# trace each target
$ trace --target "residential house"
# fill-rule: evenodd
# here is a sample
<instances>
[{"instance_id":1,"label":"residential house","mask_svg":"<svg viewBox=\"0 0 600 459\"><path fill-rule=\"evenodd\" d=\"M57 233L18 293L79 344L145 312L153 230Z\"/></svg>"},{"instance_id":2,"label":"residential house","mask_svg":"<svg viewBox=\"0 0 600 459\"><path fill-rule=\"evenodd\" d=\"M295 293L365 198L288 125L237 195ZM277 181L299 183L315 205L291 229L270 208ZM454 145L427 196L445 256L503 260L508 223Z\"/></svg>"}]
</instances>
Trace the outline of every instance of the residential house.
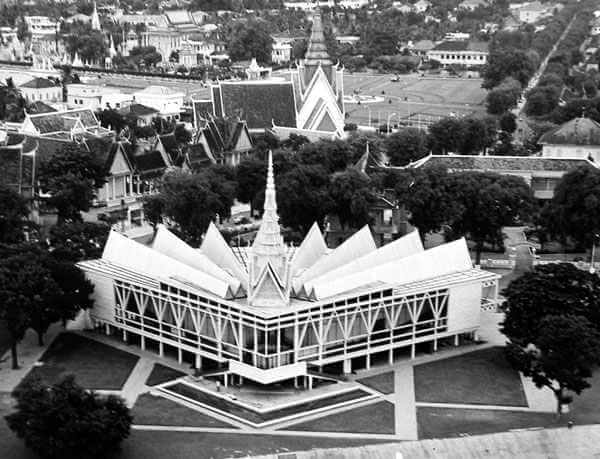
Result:
<instances>
[{"instance_id":1,"label":"residential house","mask_svg":"<svg viewBox=\"0 0 600 459\"><path fill-rule=\"evenodd\" d=\"M440 43L427 53L427 57L438 61L443 65L481 66L486 64L489 54L487 42L463 41L445 41Z\"/></svg>"},{"instance_id":2,"label":"residential house","mask_svg":"<svg viewBox=\"0 0 600 459\"><path fill-rule=\"evenodd\" d=\"M583 117L573 119L542 135L538 142L542 147L542 157L589 159L600 165L600 124L592 119Z\"/></svg>"},{"instance_id":3,"label":"residential house","mask_svg":"<svg viewBox=\"0 0 600 459\"><path fill-rule=\"evenodd\" d=\"M58 102L62 101L63 95L63 91L62 86L47 78L36 77L20 85L19 88L24 98L30 103L38 101L53 102Z\"/></svg>"},{"instance_id":4,"label":"residential house","mask_svg":"<svg viewBox=\"0 0 600 459\"><path fill-rule=\"evenodd\" d=\"M165 86L159 86L151 85L133 94L134 101L140 104L156 109L165 120L179 120L182 109L185 93L175 90Z\"/></svg>"},{"instance_id":5,"label":"residential house","mask_svg":"<svg viewBox=\"0 0 600 459\"><path fill-rule=\"evenodd\" d=\"M45 113L32 114L26 113L25 118L20 128L20 132L29 136L71 140L77 138L100 137L110 137L114 135L112 131L102 127L91 109L75 109Z\"/></svg>"},{"instance_id":6,"label":"residential house","mask_svg":"<svg viewBox=\"0 0 600 459\"><path fill-rule=\"evenodd\" d=\"M151 126L153 119L159 116L160 112L154 108L137 103L131 103L119 109L118 112L129 122L133 122L137 127Z\"/></svg>"},{"instance_id":7,"label":"residential house","mask_svg":"<svg viewBox=\"0 0 600 459\"><path fill-rule=\"evenodd\" d=\"M118 109L125 105L133 100L133 95L122 93L119 89L102 85L77 83L77 84L67 84L67 106L75 108L88 108L95 111L109 108Z\"/></svg>"},{"instance_id":8,"label":"residential house","mask_svg":"<svg viewBox=\"0 0 600 459\"><path fill-rule=\"evenodd\" d=\"M280 64L290 62L292 58L292 47L293 39L290 35L286 34L274 34L272 36L273 42L271 59L274 64Z\"/></svg>"},{"instance_id":9,"label":"residential house","mask_svg":"<svg viewBox=\"0 0 600 459\"><path fill-rule=\"evenodd\" d=\"M202 126L197 131L187 154L187 164L191 169L196 169L207 164L207 160L214 164L224 164L235 166L239 164L243 158L247 156L253 147L251 136L249 131L245 122L238 119L217 119L209 117L198 122Z\"/></svg>"}]
</instances>

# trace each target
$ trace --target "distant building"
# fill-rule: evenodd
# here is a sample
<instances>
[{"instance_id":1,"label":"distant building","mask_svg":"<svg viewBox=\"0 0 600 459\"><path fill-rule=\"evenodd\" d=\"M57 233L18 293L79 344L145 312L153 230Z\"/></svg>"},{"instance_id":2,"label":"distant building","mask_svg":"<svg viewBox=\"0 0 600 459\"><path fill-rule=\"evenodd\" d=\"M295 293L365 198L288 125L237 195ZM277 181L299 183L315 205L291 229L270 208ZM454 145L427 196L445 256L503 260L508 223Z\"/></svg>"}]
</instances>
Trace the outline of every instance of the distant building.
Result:
<instances>
[{"instance_id":1,"label":"distant building","mask_svg":"<svg viewBox=\"0 0 600 459\"><path fill-rule=\"evenodd\" d=\"M300 9L306 11L312 11L318 8L323 7L327 7L332 8L336 5L334 0L319 0L314 2L308 1L288 1L284 2L284 7L290 9Z\"/></svg>"},{"instance_id":2,"label":"distant building","mask_svg":"<svg viewBox=\"0 0 600 459\"><path fill-rule=\"evenodd\" d=\"M293 40L290 36L272 35L273 40L271 60L274 64L280 64L290 62L292 58L292 51L293 47L292 44Z\"/></svg>"},{"instance_id":3,"label":"distant building","mask_svg":"<svg viewBox=\"0 0 600 459\"><path fill-rule=\"evenodd\" d=\"M440 43L433 49L427 53L427 57L438 61L443 65L451 65L480 66L486 64L489 55L487 42L460 41L445 41Z\"/></svg>"},{"instance_id":4,"label":"distant building","mask_svg":"<svg viewBox=\"0 0 600 459\"><path fill-rule=\"evenodd\" d=\"M320 12L318 9L314 16L310 39L305 59L295 68L291 70L290 79L280 78L265 78L253 63L249 69L249 80L221 82L212 86L210 99L193 102L200 105L202 109L216 118L236 117L246 122L250 132L256 135L270 129L281 138L287 138L292 133L304 135L312 139L339 137L344 136L343 70L338 68L330 58L326 48Z\"/></svg>"},{"instance_id":5,"label":"distant building","mask_svg":"<svg viewBox=\"0 0 600 459\"><path fill-rule=\"evenodd\" d=\"M551 199L554 194L554 189L564 174L575 168L585 166L598 167L586 158L567 157L563 158L557 157L522 156L501 156L445 155L430 155L407 166L411 168L432 167L439 166L444 167L450 172L476 171L481 172L492 172L504 175L521 176L531 188L536 198L543 200Z\"/></svg>"},{"instance_id":6,"label":"distant building","mask_svg":"<svg viewBox=\"0 0 600 459\"><path fill-rule=\"evenodd\" d=\"M23 19L31 35L31 39L33 43L41 41L54 40L55 35L59 30L60 26L59 21L53 20L46 16L24 16Z\"/></svg>"},{"instance_id":7,"label":"distant building","mask_svg":"<svg viewBox=\"0 0 600 459\"><path fill-rule=\"evenodd\" d=\"M479 7L485 7L489 6L489 3L485 0L464 0L459 4L458 8L466 10L472 11Z\"/></svg>"},{"instance_id":8,"label":"distant building","mask_svg":"<svg viewBox=\"0 0 600 459\"><path fill-rule=\"evenodd\" d=\"M339 0L337 4L341 7L343 8L350 9L359 9L363 7L367 6L370 4L369 0Z\"/></svg>"},{"instance_id":9,"label":"distant building","mask_svg":"<svg viewBox=\"0 0 600 459\"><path fill-rule=\"evenodd\" d=\"M548 132L542 135L538 142L542 147L542 156L547 157L589 159L600 165L600 124L590 118L580 117L571 120Z\"/></svg>"},{"instance_id":10,"label":"distant building","mask_svg":"<svg viewBox=\"0 0 600 459\"><path fill-rule=\"evenodd\" d=\"M414 54L418 55L416 56L426 57L429 52L434 49L436 45L433 41L429 40L419 40L410 48Z\"/></svg>"},{"instance_id":11,"label":"distant building","mask_svg":"<svg viewBox=\"0 0 600 459\"><path fill-rule=\"evenodd\" d=\"M135 103L128 104L117 110L127 121L132 121L137 126L142 127L151 125L154 118L160 116L160 112L154 108L150 107L134 102Z\"/></svg>"},{"instance_id":12,"label":"distant building","mask_svg":"<svg viewBox=\"0 0 600 459\"><path fill-rule=\"evenodd\" d=\"M19 88L24 98L30 103L38 101L49 102L61 102L63 97L63 91L62 86L46 78L35 77L31 80L20 85Z\"/></svg>"},{"instance_id":13,"label":"distant building","mask_svg":"<svg viewBox=\"0 0 600 459\"><path fill-rule=\"evenodd\" d=\"M91 109L74 109L68 110L36 114L25 114L25 118L20 129L21 133L31 136L48 138L65 139L70 141L77 138L100 137L110 137L115 134L111 131L102 127Z\"/></svg>"},{"instance_id":14,"label":"distant building","mask_svg":"<svg viewBox=\"0 0 600 459\"><path fill-rule=\"evenodd\" d=\"M133 94L134 101L138 103L158 110L161 116L168 120L179 120L183 104L185 93L163 86L149 86Z\"/></svg>"},{"instance_id":15,"label":"distant building","mask_svg":"<svg viewBox=\"0 0 600 459\"><path fill-rule=\"evenodd\" d=\"M431 6L433 4L427 0L419 0L412 6L414 6L414 10L418 13L423 13L428 10Z\"/></svg>"},{"instance_id":16,"label":"distant building","mask_svg":"<svg viewBox=\"0 0 600 459\"><path fill-rule=\"evenodd\" d=\"M133 95L122 93L119 89L101 85L86 84L78 83L77 84L67 84L67 103L69 107L76 108L88 108L95 111L101 109L118 109L125 105L133 100Z\"/></svg>"},{"instance_id":17,"label":"distant building","mask_svg":"<svg viewBox=\"0 0 600 459\"><path fill-rule=\"evenodd\" d=\"M562 5L550 3L542 3L536 0L532 2L526 3L521 6L514 8L520 22L529 23L527 24L535 23L544 18L552 15L556 9L562 9Z\"/></svg>"}]
</instances>

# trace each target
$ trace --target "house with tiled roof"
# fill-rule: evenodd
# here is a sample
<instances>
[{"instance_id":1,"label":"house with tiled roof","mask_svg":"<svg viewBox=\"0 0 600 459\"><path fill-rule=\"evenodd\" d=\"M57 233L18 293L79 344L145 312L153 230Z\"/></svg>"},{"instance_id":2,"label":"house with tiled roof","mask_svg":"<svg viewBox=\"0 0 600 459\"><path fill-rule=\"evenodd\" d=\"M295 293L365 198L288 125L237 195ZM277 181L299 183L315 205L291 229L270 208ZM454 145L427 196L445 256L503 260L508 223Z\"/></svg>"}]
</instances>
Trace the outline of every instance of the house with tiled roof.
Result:
<instances>
[{"instance_id":1,"label":"house with tiled roof","mask_svg":"<svg viewBox=\"0 0 600 459\"><path fill-rule=\"evenodd\" d=\"M489 55L489 51L487 42L481 42L465 40L448 40L437 44L433 49L427 52L427 58L436 60L443 65L481 66L486 64Z\"/></svg>"},{"instance_id":2,"label":"house with tiled roof","mask_svg":"<svg viewBox=\"0 0 600 459\"><path fill-rule=\"evenodd\" d=\"M63 95L62 86L47 78L36 77L18 86L24 98L29 102L43 101L46 102L57 102L62 101Z\"/></svg>"},{"instance_id":3,"label":"house with tiled roof","mask_svg":"<svg viewBox=\"0 0 600 459\"><path fill-rule=\"evenodd\" d=\"M305 58L296 68L291 70L289 79L256 77L254 72L249 69L249 80L220 83L211 87L210 99L196 102L195 112L207 112L216 117L236 117L245 121L250 133L262 133L266 130L271 130L281 138L287 138L292 133L318 138L342 137L344 135L343 70L333 63L327 51L320 12L318 8L314 14L310 40Z\"/></svg>"},{"instance_id":4,"label":"house with tiled roof","mask_svg":"<svg viewBox=\"0 0 600 459\"><path fill-rule=\"evenodd\" d=\"M154 118L160 115L159 110L139 103L134 102L118 110L119 114L121 114L126 120L135 122L136 125L140 127L146 126L150 126Z\"/></svg>"},{"instance_id":5,"label":"house with tiled roof","mask_svg":"<svg viewBox=\"0 0 600 459\"><path fill-rule=\"evenodd\" d=\"M202 125L197 131L195 137L192 142L191 149L187 152L186 159L186 165L192 169L197 169L202 167L207 164L207 159L210 163L217 164L226 164L234 166L239 164L243 158L249 154L253 147L252 139L249 131L246 122L236 118L218 118L210 117L201 121Z\"/></svg>"},{"instance_id":6,"label":"house with tiled roof","mask_svg":"<svg viewBox=\"0 0 600 459\"><path fill-rule=\"evenodd\" d=\"M109 136L114 134L111 131L102 127L92 110L88 109L74 109L53 112L33 114L26 113L23 123L20 129L22 133L32 136L55 137L67 139L72 139L79 136Z\"/></svg>"},{"instance_id":7,"label":"house with tiled roof","mask_svg":"<svg viewBox=\"0 0 600 459\"><path fill-rule=\"evenodd\" d=\"M577 117L547 132L541 136L538 142L542 147L542 156L548 157L590 159L600 165L600 124L592 119L584 117Z\"/></svg>"},{"instance_id":8,"label":"house with tiled roof","mask_svg":"<svg viewBox=\"0 0 600 459\"><path fill-rule=\"evenodd\" d=\"M564 174L578 167L597 167L595 163L590 161L586 158L569 158L534 156L490 156L454 155L429 155L406 166L408 168L435 167L444 167L450 172L476 171L483 172L493 172L505 175L512 175L522 177L531 187L536 198L544 200L551 199L554 194L554 189Z\"/></svg>"},{"instance_id":9,"label":"house with tiled roof","mask_svg":"<svg viewBox=\"0 0 600 459\"><path fill-rule=\"evenodd\" d=\"M0 184L9 188L25 197L31 197L33 192L33 178L31 173L34 159L38 148L38 144L35 140L20 134L9 133L5 131L0 131L0 161L2 165L0 176Z\"/></svg>"}]
</instances>

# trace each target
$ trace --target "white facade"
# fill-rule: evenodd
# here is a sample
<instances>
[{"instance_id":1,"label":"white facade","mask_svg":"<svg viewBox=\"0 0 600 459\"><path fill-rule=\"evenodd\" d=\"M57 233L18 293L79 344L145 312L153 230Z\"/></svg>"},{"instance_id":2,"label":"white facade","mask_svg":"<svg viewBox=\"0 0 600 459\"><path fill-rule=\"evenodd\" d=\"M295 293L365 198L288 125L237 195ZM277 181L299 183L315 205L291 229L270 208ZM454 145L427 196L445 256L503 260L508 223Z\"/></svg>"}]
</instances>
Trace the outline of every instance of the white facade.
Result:
<instances>
[{"instance_id":1,"label":"white facade","mask_svg":"<svg viewBox=\"0 0 600 459\"><path fill-rule=\"evenodd\" d=\"M341 362L345 372L352 371L352 358L365 356L367 369L372 355L384 352L393 361L393 349L407 348L414 359L417 344L429 342L436 351L440 342L474 332L479 328L482 302L489 293L493 304L496 300L498 275L473 268L465 241L463 239L425 251L416 231L377 250L368 227L364 228L334 250L329 250L317 225L313 226L299 247L292 249L283 242L279 229L271 155L270 155L263 219L252 247L232 249L212 223L199 250L190 247L163 227L159 228L151 248L112 232L101 259L82 262L80 266L94 284L94 308L89 312L91 321L97 326L117 329L140 337L142 349L149 343L158 343L159 355L168 346L176 350L179 361L189 360L199 369L204 358L230 365L228 371L265 384L305 375L310 366Z\"/></svg>"},{"instance_id":2,"label":"white facade","mask_svg":"<svg viewBox=\"0 0 600 459\"><path fill-rule=\"evenodd\" d=\"M179 119L185 96L183 92L176 91L164 86L149 86L141 91L134 92L133 97L136 102L158 110L163 117Z\"/></svg>"},{"instance_id":3,"label":"white facade","mask_svg":"<svg viewBox=\"0 0 600 459\"><path fill-rule=\"evenodd\" d=\"M33 42L40 40L47 39L55 35L59 29L59 23L46 16L24 16L23 19L32 35L31 36Z\"/></svg>"},{"instance_id":4,"label":"white facade","mask_svg":"<svg viewBox=\"0 0 600 459\"><path fill-rule=\"evenodd\" d=\"M120 108L133 100L132 94L125 94L114 88L109 88L104 86L84 84L71 84L67 86L67 103L70 108L89 108L93 110L112 108L116 109Z\"/></svg>"},{"instance_id":5,"label":"white facade","mask_svg":"<svg viewBox=\"0 0 600 459\"><path fill-rule=\"evenodd\" d=\"M291 59L292 47L290 43L286 43L274 42L272 48L272 54L271 59L273 63L278 64L289 62Z\"/></svg>"},{"instance_id":6,"label":"white facade","mask_svg":"<svg viewBox=\"0 0 600 459\"><path fill-rule=\"evenodd\" d=\"M61 85L56 86L36 88L28 87L19 87L19 89L24 98L29 102L35 102L39 101L46 102L61 102L63 93Z\"/></svg>"},{"instance_id":7,"label":"white facade","mask_svg":"<svg viewBox=\"0 0 600 459\"><path fill-rule=\"evenodd\" d=\"M485 65L489 55L487 52L467 50L457 50L453 51L439 50L434 49L427 52L427 57L438 61L443 65L449 65L454 64L470 66Z\"/></svg>"}]
</instances>

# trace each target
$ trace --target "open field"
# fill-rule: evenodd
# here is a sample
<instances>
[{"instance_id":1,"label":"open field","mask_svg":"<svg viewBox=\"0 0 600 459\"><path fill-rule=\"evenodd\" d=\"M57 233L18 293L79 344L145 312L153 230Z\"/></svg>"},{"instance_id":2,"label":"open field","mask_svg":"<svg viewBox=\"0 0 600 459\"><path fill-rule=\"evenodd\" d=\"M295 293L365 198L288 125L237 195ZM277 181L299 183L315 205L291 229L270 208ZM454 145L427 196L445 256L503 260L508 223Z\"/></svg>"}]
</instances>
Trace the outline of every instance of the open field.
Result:
<instances>
[{"instance_id":1,"label":"open field","mask_svg":"<svg viewBox=\"0 0 600 459\"><path fill-rule=\"evenodd\" d=\"M415 75L408 75L400 76L400 81L396 82L389 81L392 75L347 74L344 79L344 93L350 95L357 91L362 95L381 96L386 98L383 102L359 105L347 103L345 107L348 115L348 121L363 125L368 125L370 111L372 125L385 124L389 115L391 125L409 119L416 124L419 120L423 123L430 121L435 121L440 117L448 116L452 113L462 115L486 112L484 103L486 92L481 86L481 79L435 78L422 78Z\"/></svg>"}]
</instances>

